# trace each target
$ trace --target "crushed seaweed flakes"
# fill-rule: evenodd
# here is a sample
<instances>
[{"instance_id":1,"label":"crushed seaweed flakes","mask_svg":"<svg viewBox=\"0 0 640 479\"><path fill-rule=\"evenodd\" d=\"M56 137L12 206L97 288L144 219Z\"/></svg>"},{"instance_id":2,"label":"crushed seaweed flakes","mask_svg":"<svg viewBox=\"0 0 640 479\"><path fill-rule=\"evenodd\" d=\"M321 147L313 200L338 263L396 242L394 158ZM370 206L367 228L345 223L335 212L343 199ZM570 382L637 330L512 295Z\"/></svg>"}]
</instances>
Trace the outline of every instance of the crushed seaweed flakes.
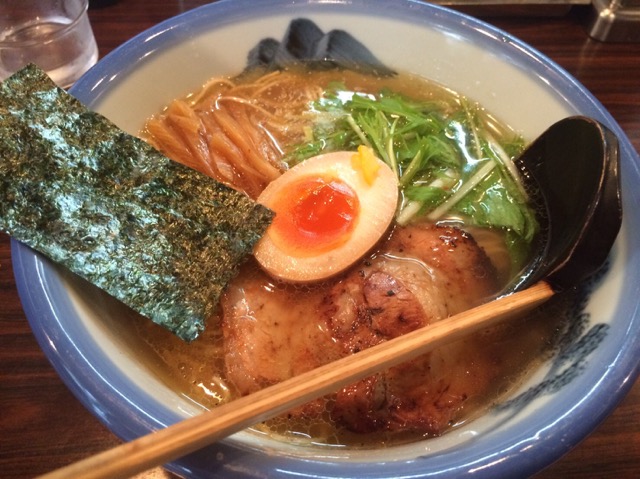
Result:
<instances>
[{"instance_id":1,"label":"crushed seaweed flakes","mask_svg":"<svg viewBox=\"0 0 640 479\"><path fill-rule=\"evenodd\" d=\"M213 313L222 291L270 224L273 213L242 194L164 156L145 142L124 132L104 117L85 108L79 101L56 86L43 71L31 64L0 84L0 229L94 284L148 318L172 331L184 340L191 341L204 329L205 319Z\"/></svg>"}]
</instances>

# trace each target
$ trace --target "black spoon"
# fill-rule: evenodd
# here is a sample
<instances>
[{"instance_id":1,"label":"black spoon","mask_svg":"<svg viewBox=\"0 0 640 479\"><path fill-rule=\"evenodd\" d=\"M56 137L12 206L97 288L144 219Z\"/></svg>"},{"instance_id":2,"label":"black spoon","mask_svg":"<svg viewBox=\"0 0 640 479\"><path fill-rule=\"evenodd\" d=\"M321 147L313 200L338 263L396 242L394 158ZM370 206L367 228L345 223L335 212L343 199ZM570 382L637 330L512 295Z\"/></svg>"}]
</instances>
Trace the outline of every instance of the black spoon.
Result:
<instances>
[{"instance_id":1,"label":"black spoon","mask_svg":"<svg viewBox=\"0 0 640 479\"><path fill-rule=\"evenodd\" d=\"M543 201L544 207L540 218L546 233L540 245L540 257L498 299L316 369L218 407L204 413L43 476L50 478L106 478L127 477L178 458L252 425L265 420L373 374L410 359L478 330L486 328L546 301L558 290L573 286L599 270L606 259L620 228L622 212L618 174L619 160L617 141L612 133L596 121L582 117L572 117L554 124L533 143L516 162L523 168L526 184L533 187L532 198Z\"/></svg>"},{"instance_id":2,"label":"black spoon","mask_svg":"<svg viewBox=\"0 0 640 479\"><path fill-rule=\"evenodd\" d=\"M543 279L557 290L565 289L575 285L597 272L606 260L621 226L622 214L619 174L619 155L617 138L609 129L595 120L582 116L575 116L561 120L554 124L532 143L515 162L522 171L525 183L530 190L534 202L540 205L539 219L543 232L535 258L521 275L509 285L505 292L509 293L523 289Z\"/></svg>"}]
</instances>

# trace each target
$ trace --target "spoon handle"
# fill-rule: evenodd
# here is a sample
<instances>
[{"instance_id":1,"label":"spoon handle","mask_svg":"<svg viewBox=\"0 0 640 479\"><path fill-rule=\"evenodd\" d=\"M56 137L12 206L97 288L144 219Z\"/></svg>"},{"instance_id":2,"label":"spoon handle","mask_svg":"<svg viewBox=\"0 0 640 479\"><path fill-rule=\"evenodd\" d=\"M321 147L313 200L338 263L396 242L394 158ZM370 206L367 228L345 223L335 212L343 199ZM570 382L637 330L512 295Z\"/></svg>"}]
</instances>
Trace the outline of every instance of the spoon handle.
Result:
<instances>
[{"instance_id":1,"label":"spoon handle","mask_svg":"<svg viewBox=\"0 0 640 479\"><path fill-rule=\"evenodd\" d=\"M552 297L555 292L546 282L542 281L529 288L503 297L375 346L241 398L180 422L42 476L47 479L77 478L94 479L127 477L176 459L248 427L339 389L360 379L418 356L442 345L531 309Z\"/></svg>"}]
</instances>

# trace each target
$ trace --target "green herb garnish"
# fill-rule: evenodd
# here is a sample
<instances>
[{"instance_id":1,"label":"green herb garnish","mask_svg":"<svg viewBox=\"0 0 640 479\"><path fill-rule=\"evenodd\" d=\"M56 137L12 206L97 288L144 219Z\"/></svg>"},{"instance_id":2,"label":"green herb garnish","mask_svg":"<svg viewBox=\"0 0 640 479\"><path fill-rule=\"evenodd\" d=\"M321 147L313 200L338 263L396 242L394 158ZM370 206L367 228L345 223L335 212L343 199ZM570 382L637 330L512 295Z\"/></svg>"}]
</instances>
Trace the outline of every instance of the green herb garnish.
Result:
<instances>
[{"instance_id":1,"label":"green herb garnish","mask_svg":"<svg viewBox=\"0 0 640 479\"><path fill-rule=\"evenodd\" d=\"M397 173L402 195L402 201L396 219L401 225L422 217L435 222L446 217L463 215L465 223L506 230L508 245L516 258L521 258L526 252L538 229L537 221L520 181L520 174L511 160L525 148L523 139L515 135L507 141L496 142L479 107L459 98L452 102L438 101L417 101L387 90L375 95L356 93L346 90L342 84L331 84L321 99L311 105L313 125L309 141L293 148L286 160L293 164L323 152L342 150L355 150L361 143L369 146Z\"/></svg>"}]
</instances>

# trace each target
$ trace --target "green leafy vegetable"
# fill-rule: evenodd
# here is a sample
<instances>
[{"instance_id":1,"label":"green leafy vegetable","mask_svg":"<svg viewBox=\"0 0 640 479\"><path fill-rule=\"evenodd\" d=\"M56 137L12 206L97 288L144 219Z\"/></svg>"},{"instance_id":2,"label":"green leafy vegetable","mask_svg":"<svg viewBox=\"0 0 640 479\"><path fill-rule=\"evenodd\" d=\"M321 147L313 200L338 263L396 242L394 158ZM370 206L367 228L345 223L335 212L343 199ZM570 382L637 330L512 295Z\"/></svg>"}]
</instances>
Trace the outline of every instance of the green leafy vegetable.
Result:
<instances>
[{"instance_id":1,"label":"green leafy vegetable","mask_svg":"<svg viewBox=\"0 0 640 479\"><path fill-rule=\"evenodd\" d=\"M523 139L514 135L506 141L494 139L492 125L488 125L481 109L460 98L455 101L417 101L385 89L376 95L350 92L342 84L331 84L323 97L312 105L314 125L310 141L293 149L286 160L293 164L323 152L341 150L355 150L361 143L370 146L397 174L403 198L396 219L402 224L423 217L436 221L444 217L464 215L465 222L484 227L500 228L506 231L512 251L525 251L538 230L536 218L530 207L512 158L524 149Z\"/></svg>"}]
</instances>

